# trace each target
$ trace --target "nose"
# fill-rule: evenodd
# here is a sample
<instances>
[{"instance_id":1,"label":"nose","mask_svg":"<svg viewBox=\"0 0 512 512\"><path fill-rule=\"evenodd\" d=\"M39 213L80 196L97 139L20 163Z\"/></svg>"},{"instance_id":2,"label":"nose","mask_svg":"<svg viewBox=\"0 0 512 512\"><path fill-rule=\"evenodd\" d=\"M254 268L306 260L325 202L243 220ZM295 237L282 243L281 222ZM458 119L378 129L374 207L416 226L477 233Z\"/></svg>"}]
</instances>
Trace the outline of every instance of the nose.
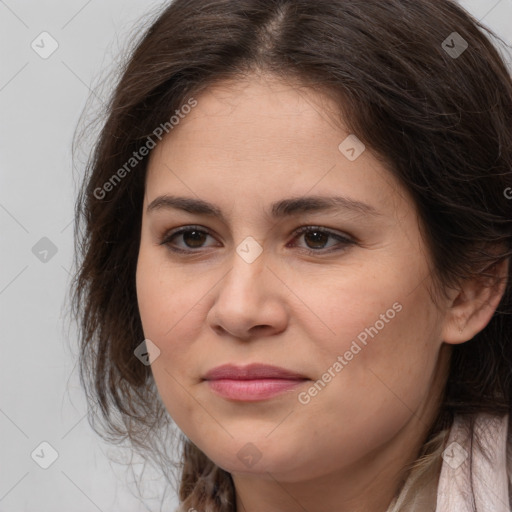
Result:
<instances>
[{"instance_id":1,"label":"nose","mask_svg":"<svg viewBox=\"0 0 512 512\"><path fill-rule=\"evenodd\" d=\"M216 293L214 303L207 316L207 320L210 326L218 335L234 337L243 340L248 340L256 337L269 336L283 331L287 323L287 310L285 306L286 288L283 284L266 265L266 256L264 251L256 260L250 263L244 260L238 253L234 253L231 268L214 289Z\"/></svg>"}]
</instances>

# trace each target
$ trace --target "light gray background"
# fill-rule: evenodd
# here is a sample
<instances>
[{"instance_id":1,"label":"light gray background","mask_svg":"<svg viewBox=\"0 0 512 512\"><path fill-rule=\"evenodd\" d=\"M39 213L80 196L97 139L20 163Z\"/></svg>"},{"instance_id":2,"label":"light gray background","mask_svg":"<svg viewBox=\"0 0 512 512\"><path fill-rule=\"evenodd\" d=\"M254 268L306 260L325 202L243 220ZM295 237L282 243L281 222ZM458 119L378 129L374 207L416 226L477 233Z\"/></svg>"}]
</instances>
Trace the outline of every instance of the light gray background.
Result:
<instances>
[{"instance_id":1,"label":"light gray background","mask_svg":"<svg viewBox=\"0 0 512 512\"><path fill-rule=\"evenodd\" d=\"M107 456L111 449L92 432L85 418L85 404L77 377L73 330L68 337L65 321L69 306L65 300L72 264L73 238L73 207L76 188L72 171L71 144L75 128L90 91L114 64L130 39L140 19L163 2L135 0L68 0L40 1L0 0L0 178L0 222L1 226L0 307L2 326L2 355L0 362L0 512L34 512L159 511L160 483L144 478L143 503L136 496L137 490L123 466L109 461ZM461 3L512 45L512 0L466 0ZM30 46L43 30L47 32L58 42L58 49L47 59L41 58ZM30 455L44 440L58 452L58 459L47 469L41 469ZM40 261L31 249L44 237L50 239L58 251L53 255L48 253L46 262ZM48 448L38 448L36 460L42 461L50 456ZM172 500L164 510L172 510ZM505 59L512 66L510 53ZM141 464L133 466L136 473Z\"/></svg>"}]
</instances>

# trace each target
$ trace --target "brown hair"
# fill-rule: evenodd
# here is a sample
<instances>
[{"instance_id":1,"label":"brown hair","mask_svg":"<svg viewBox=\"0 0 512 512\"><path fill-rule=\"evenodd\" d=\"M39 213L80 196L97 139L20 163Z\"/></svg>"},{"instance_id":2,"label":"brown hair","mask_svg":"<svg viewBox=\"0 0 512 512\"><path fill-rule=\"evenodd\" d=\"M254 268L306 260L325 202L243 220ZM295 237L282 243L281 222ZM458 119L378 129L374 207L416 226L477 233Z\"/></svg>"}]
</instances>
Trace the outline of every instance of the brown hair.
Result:
<instances>
[{"instance_id":1,"label":"brown hair","mask_svg":"<svg viewBox=\"0 0 512 512\"><path fill-rule=\"evenodd\" d=\"M496 35L450 0L175 0L165 8L139 41L123 70L107 109L104 125L89 161L76 205L77 271L73 285L73 312L80 324L80 372L89 399L100 408L98 432L110 440L129 438L135 448L155 450L165 444L156 441L171 423L155 388L151 371L134 356L134 350L144 338L137 305L135 275L139 244L147 156L127 171L126 163L182 105L215 82L250 77L251 73L265 72L289 82L296 81L335 96L347 127L387 164L416 202L435 277L440 289L471 276L486 276L488 269L512 255L512 80L501 56L483 31ZM488 325L471 340L454 347L445 393L437 419L425 442L422 454L437 453L455 414L490 413L504 415L511 410L512 347L511 284L508 280L503 298ZM236 508L231 477L184 438L180 496L183 510L193 507L200 511L231 511ZM123 165L126 172L100 199L98 192ZM459 56L449 50L464 40L468 46ZM426 468L421 457L413 467Z\"/></svg>"}]
</instances>

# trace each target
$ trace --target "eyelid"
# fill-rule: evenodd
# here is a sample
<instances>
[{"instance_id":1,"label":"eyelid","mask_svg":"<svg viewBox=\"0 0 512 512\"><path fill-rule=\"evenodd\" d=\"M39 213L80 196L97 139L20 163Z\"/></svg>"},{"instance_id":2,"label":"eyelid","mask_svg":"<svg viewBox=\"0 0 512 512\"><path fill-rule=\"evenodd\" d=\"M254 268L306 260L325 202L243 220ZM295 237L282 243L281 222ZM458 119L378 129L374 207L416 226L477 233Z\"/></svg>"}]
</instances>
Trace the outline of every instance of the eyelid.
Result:
<instances>
[{"instance_id":1,"label":"eyelid","mask_svg":"<svg viewBox=\"0 0 512 512\"><path fill-rule=\"evenodd\" d=\"M343 234L335 230L323 226L315 225L310 225L308 224L295 229L293 233L296 236L300 235L308 231L318 231L330 235L334 237L342 240L346 242L355 242L354 238L344 233Z\"/></svg>"},{"instance_id":2,"label":"eyelid","mask_svg":"<svg viewBox=\"0 0 512 512\"><path fill-rule=\"evenodd\" d=\"M301 251L309 254L318 256L332 252L342 252L347 246L354 245L358 242L349 235L340 233L333 229L321 226L307 224L297 228L292 232L293 241L300 237L303 233L313 231L318 231L338 240L338 244L329 249L311 249L303 247L298 247ZM185 225L166 232L161 238L160 245L167 245L170 250L177 253L188 254L198 254L203 247L192 249L183 249L170 246L170 242L177 236L190 231L198 231L207 235L213 237L211 230L203 226L197 225ZM344 247L336 248L340 243ZM290 247L288 242L287 247Z\"/></svg>"},{"instance_id":3,"label":"eyelid","mask_svg":"<svg viewBox=\"0 0 512 512\"><path fill-rule=\"evenodd\" d=\"M356 245L357 242L350 236L345 234L341 234L335 230L326 227L313 225L304 225L293 231L293 241L300 237L304 232L320 232L328 236L337 240L337 243L330 247L315 250L305 247L297 247L300 251L309 255L322 256L328 255L332 253L342 253L350 246Z\"/></svg>"},{"instance_id":4,"label":"eyelid","mask_svg":"<svg viewBox=\"0 0 512 512\"><path fill-rule=\"evenodd\" d=\"M187 249L171 248L169 244L175 236L179 236L183 233L190 231L198 231L207 235L213 237L211 230L203 226L197 225L186 225L165 232L160 238L159 245L166 245L172 250L176 252L189 253L197 253L201 248L195 250L191 249Z\"/></svg>"}]
</instances>

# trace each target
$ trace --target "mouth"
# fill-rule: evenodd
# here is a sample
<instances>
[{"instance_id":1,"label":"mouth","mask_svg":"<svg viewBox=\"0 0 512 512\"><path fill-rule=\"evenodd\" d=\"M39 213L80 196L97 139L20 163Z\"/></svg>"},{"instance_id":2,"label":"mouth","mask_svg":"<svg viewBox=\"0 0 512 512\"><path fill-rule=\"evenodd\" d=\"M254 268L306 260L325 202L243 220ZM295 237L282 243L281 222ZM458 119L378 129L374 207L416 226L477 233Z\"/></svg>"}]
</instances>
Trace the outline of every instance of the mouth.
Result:
<instances>
[{"instance_id":1,"label":"mouth","mask_svg":"<svg viewBox=\"0 0 512 512\"><path fill-rule=\"evenodd\" d=\"M280 367L255 363L250 365L241 367L229 364L217 367L209 371L203 378L213 392L229 400L251 402L265 400L292 390L310 380L303 375Z\"/></svg>"}]
</instances>

